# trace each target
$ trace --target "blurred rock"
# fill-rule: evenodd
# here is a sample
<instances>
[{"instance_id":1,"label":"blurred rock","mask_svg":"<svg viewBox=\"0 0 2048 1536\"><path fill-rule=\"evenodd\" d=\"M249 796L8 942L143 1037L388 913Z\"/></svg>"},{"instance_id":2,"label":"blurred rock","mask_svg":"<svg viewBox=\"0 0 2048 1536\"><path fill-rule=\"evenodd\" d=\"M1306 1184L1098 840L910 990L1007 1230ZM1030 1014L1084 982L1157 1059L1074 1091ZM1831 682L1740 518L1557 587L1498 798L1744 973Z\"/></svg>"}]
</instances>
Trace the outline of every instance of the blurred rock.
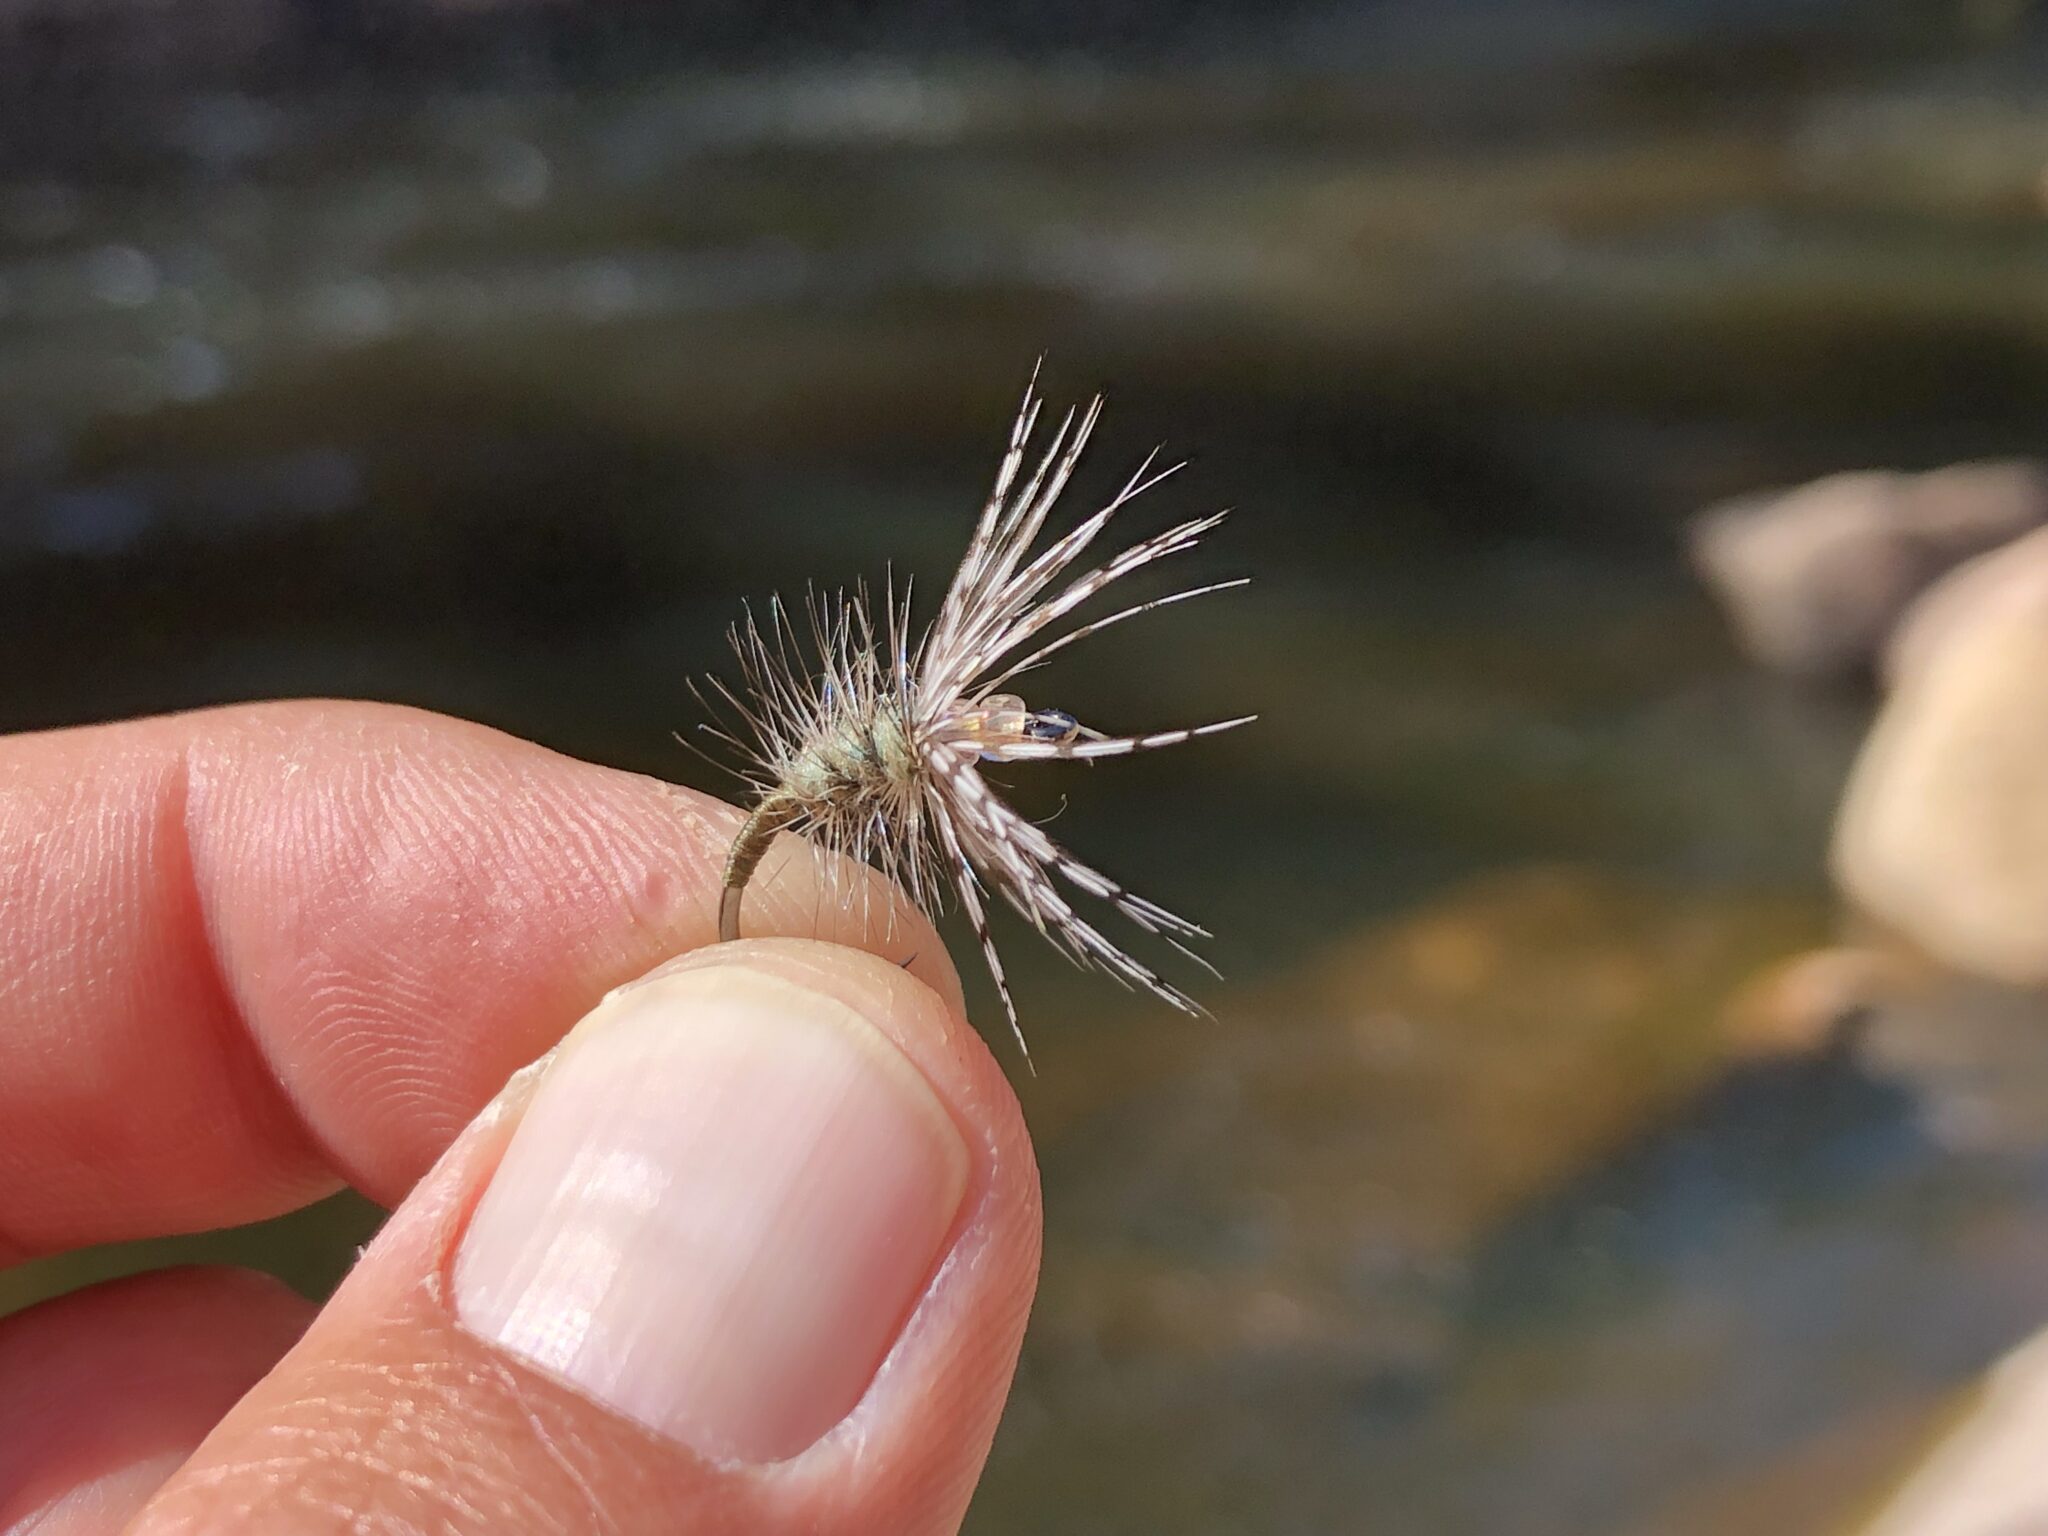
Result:
<instances>
[{"instance_id":1,"label":"blurred rock","mask_svg":"<svg viewBox=\"0 0 2048 1536\"><path fill-rule=\"evenodd\" d=\"M1991 1375L1980 1397L1957 1428L1947 1435L1873 1522L1860 1528L1861 1536L2009 1536L2048 1530L2048 1479L2042 1476L2044 1444L2048 1444L2048 1331L2008 1356Z\"/></svg>"},{"instance_id":2,"label":"blurred rock","mask_svg":"<svg viewBox=\"0 0 2048 1536\"><path fill-rule=\"evenodd\" d=\"M2048 612L2048 529L2043 529L1968 561L1937 581L1908 608L1885 647L1881 667L1887 687L1895 688L1966 626Z\"/></svg>"},{"instance_id":3,"label":"blurred rock","mask_svg":"<svg viewBox=\"0 0 2048 1536\"><path fill-rule=\"evenodd\" d=\"M1968 973L2020 986L2048 985L2048 566L2048 545L2031 538L1957 578L1957 588L1931 595L1902 638L1894 688L1851 775L1835 831L1833 858L1835 878L1851 900L1941 961Z\"/></svg>"},{"instance_id":4,"label":"blurred rock","mask_svg":"<svg viewBox=\"0 0 2048 1536\"><path fill-rule=\"evenodd\" d=\"M1847 1054L1857 1048L1876 1010L1909 988L1918 980L1910 958L1872 947L1834 946L1805 951L1767 966L1736 991L1721 1015L1725 1037L1739 1060L1807 1059Z\"/></svg>"},{"instance_id":5,"label":"blurred rock","mask_svg":"<svg viewBox=\"0 0 2048 1536\"><path fill-rule=\"evenodd\" d=\"M1739 1080L1762 1082L1775 1072L1783 1082L1808 1084L1802 1118L1815 1119L1822 1105L1816 1086L1832 1074L1890 1085L1911 1095L1910 1117L1919 1134L1947 1154L2034 1159L2048 1127L2048 995L1959 973L1879 933L1863 939L1804 951L1765 966L1733 993L1721 1014L1722 1037L1729 1050L1725 1072L1698 1097L1703 1100Z\"/></svg>"},{"instance_id":6,"label":"blurred rock","mask_svg":"<svg viewBox=\"0 0 2048 1536\"><path fill-rule=\"evenodd\" d=\"M2048 518L2048 472L2030 461L1964 464L1923 474L1860 472L1831 476L1783 493L1745 498L1709 509L1693 521L1689 534L1694 565L1723 605L1745 650L1761 664L1798 676L1833 678L1870 666L1897 619L1923 588L1961 561L2007 542Z\"/></svg>"}]
</instances>

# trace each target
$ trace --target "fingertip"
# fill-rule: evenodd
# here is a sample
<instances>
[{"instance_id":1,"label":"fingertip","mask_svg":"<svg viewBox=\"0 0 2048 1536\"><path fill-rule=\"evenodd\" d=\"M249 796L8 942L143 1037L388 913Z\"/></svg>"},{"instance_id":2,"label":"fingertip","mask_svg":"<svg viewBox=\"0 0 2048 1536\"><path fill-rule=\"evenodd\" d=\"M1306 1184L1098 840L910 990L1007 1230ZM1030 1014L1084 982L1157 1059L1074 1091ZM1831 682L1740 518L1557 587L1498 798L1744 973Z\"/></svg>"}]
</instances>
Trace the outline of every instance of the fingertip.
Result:
<instances>
[{"instance_id":1,"label":"fingertip","mask_svg":"<svg viewBox=\"0 0 2048 1536\"><path fill-rule=\"evenodd\" d=\"M346 1179L383 1204L396 1203L513 1071L549 1047L609 989L669 956L714 943L724 860L743 813L699 792L566 757L483 726L392 706L317 700L230 708L12 739L0 751L0 906L36 918L0 927L0 984L10 1071L0 1074L0 1160L18 1173L0 1192L0 1250L30 1252L257 1220L306 1202ZM748 932L815 934L904 962L957 1010L959 982L931 925L877 874L786 838L747 892ZM102 1064L92 1075L71 1070L83 1054Z\"/></svg>"},{"instance_id":2,"label":"fingertip","mask_svg":"<svg viewBox=\"0 0 2048 1536\"><path fill-rule=\"evenodd\" d=\"M702 948L677 956L626 987L642 986L665 976L699 969L740 968L783 980L849 1006L869 1020L926 1073L941 1096L955 1101L965 1119L994 1130L993 1121L1012 1122L1020 1132L1023 1118L1007 1078L983 1037L968 1021L958 975L942 946L932 963L920 952L907 964L839 942L791 937L762 937Z\"/></svg>"},{"instance_id":3,"label":"fingertip","mask_svg":"<svg viewBox=\"0 0 2048 1536\"><path fill-rule=\"evenodd\" d=\"M737 940L739 954L775 954L776 948L754 949L750 946L813 945L817 951L812 963L821 977L837 973L847 978L887 968L923 983L953 1016L965 1018L965 992L951 955L928 918L876 871L861 863L825 868L823 856L796 835L784 833L777 847L788 847L788 855L770 854L746 897L743 923L756 937ZM712 801L708 817L722 849L744 822L744 812ZM870 890L846 889L856 881ZM691 954L713 953L708 946ZM830 906L820 908L821 893Z\"/></svg>"},{"instance_id":4,"label":"fingertip","mask_svg":"<svg viewBox=\"0 0 2048 1536\"><path fill-rule=\"evenodd\" d=\"M37 1532L116 1530L203 1440L220 1416L276 1363L306 1326L314 1307L267 1274L225 1267L196 1267L143 1274L71 1293L0 1321L0 1530L34 1519Z\"/></svg>"},{"instance_id":5,"label":"fingertip","mask_svg":"<svg viewBox=\"0 0 2048 1536\"><path fill-rule=\"evenodd\" d=\"M1016 1098L982 1039L925 983L871 954L812 940L762 940L721 945L679 958L616 992L563 1042L463 1238L454 1274L453 1306L466 1325L707 1456L750 1463L786 1462L837 1437L867 1445L908 1415L927 1449L944 1438L932 1403L942 1401L946 1429L983 1419L992 1431L1036 1277L1040 1221L1036 1165ZM635 1168L634 1188L622 1195L589 1175L594 1166ZM610 1290L594 1302L585 1258L606 1253ZM650 1181L664 1192L654 1207L642 1192Z\"/></svg>"},{"instance_id":6,"label":"fingertip","mask_svg":"<svg viewBox=\"0 0 2048 1536\"><path fill-rule=\"evenodd\" d=\"M934 1536L955 1530L983 1465L1015 1364L1039 1263L1039 1186L1019 1107L988 1048L934 990L886 960L812 941L763 940L712 946L614 991L550 1055L507 1088L401 1207L305 1339L154 1503L142 1530L200 1531L225 1508L382 1503L466 1536L510 1508L621 1532L847 1536L879 1530ZM355 1438L387 1418L401 1397L410 1431L365 1459ZM290 1464L259 1454L284 1437Z\"/></svg>"}]
</instances>

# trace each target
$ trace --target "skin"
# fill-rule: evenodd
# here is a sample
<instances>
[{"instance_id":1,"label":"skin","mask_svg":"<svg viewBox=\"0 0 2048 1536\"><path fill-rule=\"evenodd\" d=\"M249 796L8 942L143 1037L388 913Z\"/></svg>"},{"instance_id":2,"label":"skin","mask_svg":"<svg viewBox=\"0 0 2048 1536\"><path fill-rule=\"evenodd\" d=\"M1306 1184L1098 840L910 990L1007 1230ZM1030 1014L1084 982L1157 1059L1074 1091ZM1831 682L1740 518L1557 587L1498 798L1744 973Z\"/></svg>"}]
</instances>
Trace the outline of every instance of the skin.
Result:
<instances>
[{"instance_id":1,"label":"skin","mask_svg":"<svg viewBox=\"0 0 2048 1536\"><path fill-rule=\"evenodd\" d=\"M247 1272L193 1269L115 1282L0 1320L0 1533L452 1531L935 1533L957 1529L1007 1390L1038 1268L1039 1194L1028 1138L1008 1083L965 1018L944 946L914 912L863 924L854 870L829 894L814 859L771 852L748 898L743 945L713 953L720 872L740 812L704 796L569 759L477 726L395 708L318 701L228 709L0 741L0 1264L104 1241L216 1227L277 1214L348 1183L397 1210L384 1233L323 1309ZM531 1370L455 1325L445 1281L453 1252L533 1084L516 1070L543 1054L609 990L679 956L687 966L732 957L857 1003L922 1073L962 1131L973 1164L962 1224L983 1262L939 1267L917 1306L915 1339L862 1400L863 1430L772 1466L717 1465Z\"/></svg>"}]
</instances>

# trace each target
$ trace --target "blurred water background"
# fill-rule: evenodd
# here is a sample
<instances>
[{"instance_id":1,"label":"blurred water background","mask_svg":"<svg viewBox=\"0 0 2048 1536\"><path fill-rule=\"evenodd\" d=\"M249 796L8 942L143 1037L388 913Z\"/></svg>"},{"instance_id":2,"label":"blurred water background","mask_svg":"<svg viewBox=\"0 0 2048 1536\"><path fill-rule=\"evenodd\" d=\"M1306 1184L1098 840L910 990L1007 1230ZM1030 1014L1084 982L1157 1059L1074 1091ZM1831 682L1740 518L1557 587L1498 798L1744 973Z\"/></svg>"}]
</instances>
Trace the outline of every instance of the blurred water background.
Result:
<instances>
[{"instance_id":1,"label":"blurred water background","mask_svg":"<svg viewBox=\"0 0 2048 1536\"><path fill-rule=\"evenodd\" d=\"M240 0L0 0L0 728L23 729L275 694L361 694L472 716L585 757L720 788L672 739L742 597L952 564L1035 357L1055 398L1111 393L1087 486L1106 490L1156 441L1194 461L1137 519L1232 505L1240 514L1186 574L1255 573L1257 585L1105 636L1036 699L1133 729L1260 710L1257 728L1110 771L1018 776L1076 847L1216 930L1215 1024L1186 1021L1012 945L1040 1076L1018 1078L1047 1175L1047 1278L1012 1406L969 1528L976 1533L1786 1533L1831 1530L1872 1499L1985 1363L2048 1318L2048 1144L2035 1016L1985 1005L1905 1064L1754 1062L1729 1043L1729 1000L1747 976L1835 931L1822 854L1870 699L1789 686L1746 668L1680 557L1681 519L1712 499L1835 469L2038 451L2048 431L2048 30L2024 0L1490 0L1112 5L489 8ZM375 1219L346 1200L249 1234L46 1263L0 1280L0 1306L170 1252L251 1256L317 1291Z\"/></svg>"}]
</instances>

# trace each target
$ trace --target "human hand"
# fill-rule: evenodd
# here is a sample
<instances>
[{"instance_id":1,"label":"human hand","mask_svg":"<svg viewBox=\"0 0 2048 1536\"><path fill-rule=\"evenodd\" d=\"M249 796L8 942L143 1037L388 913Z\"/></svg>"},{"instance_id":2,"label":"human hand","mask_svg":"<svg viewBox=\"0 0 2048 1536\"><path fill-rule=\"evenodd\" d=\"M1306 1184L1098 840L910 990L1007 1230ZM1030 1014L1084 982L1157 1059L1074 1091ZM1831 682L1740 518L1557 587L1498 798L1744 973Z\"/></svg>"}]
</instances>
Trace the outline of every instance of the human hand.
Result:
<instances>
[{"instance_id":1,"label":"human hand","mask_svg":"<svg viewBox=\"0 0 2048 1536\"><path fill-rule=\"evenodd\" d=\"M720 864L739 813L693 793L573 761L479 727L390 707L309 702L232 709L0 741L0 1264L88 1244L239 1223L287 1211L347 1182L397 1210L324 1308L248 1271L183 1269L102 1285L0 1321L0 1532L60 1536L364 1532L845 1533L953 1532L979 1474L1015 1362L1039 1261L1037 1173L1015 1097L962 1012L945 949L914 913L862 925L860 889L823 893L812 859L772 863L747 900L751 931L824 935L714 945Z\"/></svg>"}]
</instances>

